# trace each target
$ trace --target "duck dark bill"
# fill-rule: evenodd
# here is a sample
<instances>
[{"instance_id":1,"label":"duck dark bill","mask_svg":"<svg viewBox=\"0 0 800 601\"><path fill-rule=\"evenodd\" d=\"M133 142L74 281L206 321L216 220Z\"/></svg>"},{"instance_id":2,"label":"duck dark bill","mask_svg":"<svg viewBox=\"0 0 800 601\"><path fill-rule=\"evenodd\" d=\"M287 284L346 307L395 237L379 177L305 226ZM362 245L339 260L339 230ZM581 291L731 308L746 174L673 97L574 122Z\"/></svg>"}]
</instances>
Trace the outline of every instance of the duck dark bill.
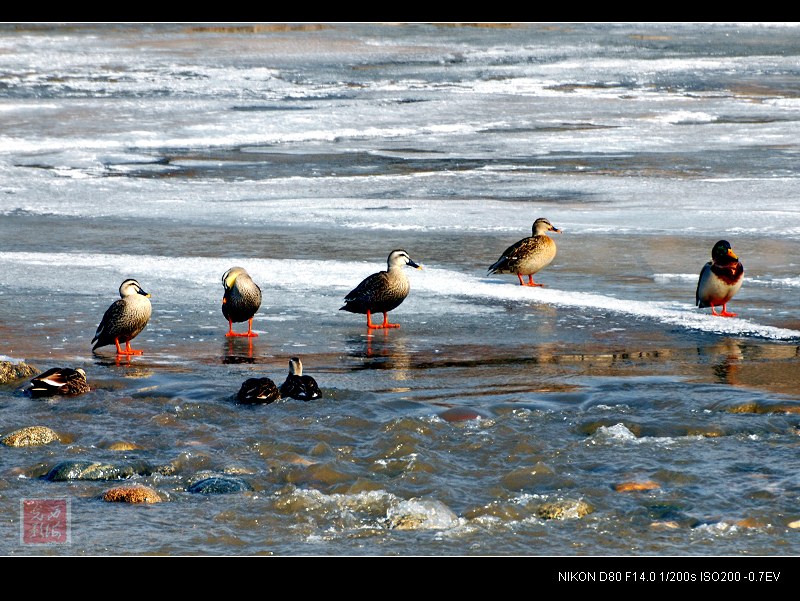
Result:
<instances>
[{"instance_id":1,"label":"duck dark bill","mask_svg":"<svg viewBox=\"0 0 800 601\"><path fill-rule=\"evenodd\" d=\"M387 260L387 270L375 273L367 277L345 297L345 304L339 309L354 313L366 314L368 329L400 328L399 324L388 322L388 313L399 306L409 294L410 288L410 283L403 268L407 266L422 269L420 265L413 261L405 250L397 249L391 252ZM372 324L371 313L383 313L383 324Z\"/></svg>"}]
</instances>

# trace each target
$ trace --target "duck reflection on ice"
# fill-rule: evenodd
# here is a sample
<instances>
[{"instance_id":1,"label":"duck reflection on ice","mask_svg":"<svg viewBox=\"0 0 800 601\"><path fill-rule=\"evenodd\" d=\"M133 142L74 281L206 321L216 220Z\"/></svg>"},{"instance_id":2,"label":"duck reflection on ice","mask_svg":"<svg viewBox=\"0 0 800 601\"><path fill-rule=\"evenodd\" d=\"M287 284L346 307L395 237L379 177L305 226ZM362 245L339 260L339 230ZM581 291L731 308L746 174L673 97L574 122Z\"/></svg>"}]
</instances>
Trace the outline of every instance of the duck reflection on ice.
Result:
<instances>
[{"instance_id":1,"label":"duck reflection on ice","mask_svg":"<svg viewBox=\"0 0 800 601\"><path fill-rule=\"evenodd\" d=\"M349 338L346 344L349 356L359 359L364 359L360 363L352 367L353 371L362 370L390 370L392 380L403 381L410 379L411 357L406 345L406 339L402 336L398 336L396 331L389 337L388 330L370 331L356 338Z\"/></svg>"},{"instance_id":2,"label":"duck reflection on ice","mask_svg":"<svg viewBox=\"0 0 800 601\"><path fill-rule=\"evenodd\" d=\"M713 365L713 372L717 380L721 383L733 385L739 384L738 372L739 372L743 358L743 348L741 344L734 340L729 338L725 338L715 344L698 348L698 354L715 357L715 362Z\"/></svg>"},{"instance_id":3,"label":"duck reflection on ice","mask_svg":"<svg viewBox=\"0 0 800 601\"><path fill-rule=\"evenodd\" d=\"M223 345L222 354L222 363L227 364L254 363L253 350L253 337L227 337Z\"/></svg>"}]
</instances>

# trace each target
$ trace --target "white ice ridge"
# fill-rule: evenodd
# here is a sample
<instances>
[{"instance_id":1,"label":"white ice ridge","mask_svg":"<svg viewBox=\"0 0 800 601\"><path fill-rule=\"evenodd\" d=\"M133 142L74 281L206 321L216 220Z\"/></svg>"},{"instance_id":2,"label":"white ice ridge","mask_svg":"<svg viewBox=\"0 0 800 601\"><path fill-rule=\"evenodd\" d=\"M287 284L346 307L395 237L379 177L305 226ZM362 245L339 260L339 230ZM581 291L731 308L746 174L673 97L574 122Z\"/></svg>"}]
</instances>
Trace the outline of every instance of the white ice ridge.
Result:
<instances>
[{"instance_id":1,"label":"white ice ridge","mask_svg":"<svg viewBox=\"0 0 800 601\"><path fill-rule=\"evenodd\" d=\"M438 290L447 290L449 294L526 302L534 302L562 306L595 309L630 315L691 329L736 336L754 336L777 340L800 340L800 331L753 323L741 318L723 318L700 312L693 305L687 304L683 306L665 302L646 302L627 299L620 299L606 295L559 290L553 287L533 288L510 284L508 280L475 277L436 269L438 273L423 278L417 277L414 283L417 289ZM447 286L442 285L444 280L448 281Z\"/></svg>"},{"instance_id":2,"label":"white ice ridge","mask_svg":"<svg viewBox=\"0 0 800 601\"><path fill-rule=\"evenodd\" d=\"M82 278L89 269L94 273L90 291L85 285L85 292L113 289L126 277L136 277L149 293L157 285L211 287L220 286L221 275L230 267L236 265L244 267L261 286L305 293L312 284L316 290L327 289L344 293L353 288L364 276L387 268L384 257L367 262L328 260L283 260L246 257L175 257L123 254L6 252L0 254L0 285L12 285L16 280L15 271L33 268L44 271L53 270L58 273L74 268L80 269ZM408 269L412 289L425 294L463 298L476 298L546 304L614 312L690 329L735 336L752 336L775 340L800 341L800 331L758 324L742 318L722 318L697 310L693 305L662 302L648 302L617 298L601 294L560 290L554 287L534 288L513 284L506 278L485 277L424 265L422 270Z\"/></svg>"}]
</instances>

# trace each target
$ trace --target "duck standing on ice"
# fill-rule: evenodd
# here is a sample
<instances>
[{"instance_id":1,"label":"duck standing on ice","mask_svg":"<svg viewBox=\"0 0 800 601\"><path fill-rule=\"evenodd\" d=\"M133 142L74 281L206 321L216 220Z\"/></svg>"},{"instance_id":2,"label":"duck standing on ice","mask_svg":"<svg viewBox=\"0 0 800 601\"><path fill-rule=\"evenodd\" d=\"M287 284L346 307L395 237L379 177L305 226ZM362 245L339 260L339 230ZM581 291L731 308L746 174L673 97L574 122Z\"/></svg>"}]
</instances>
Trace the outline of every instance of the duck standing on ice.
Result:
<instances>
[{"instance_id":1,"label":"duck standing on ice","mask_svg":"<svg viewBox=\"0 0 800 601\"><path fill-rule=\"evenodd\" d=\"M547 218L539 218L532 224L532 236L524 238L507 248L496 262L489 267L488 274L517 274L521 285L534 287L539 286L543 288L544 284L534 282L533 275L551 263L556 255L556 245L554 241L547 233L552 231L560 234L561 230L553 226ZM524 281L523 276L528 276L528 283Z\"/></svg>"},{"instance_id":2,"label":"duck standing on ice","mask_svg":"<svg viewBox=\"0 0 800 601\"><path fill-rule=\"evenodd\" d=\"M387 260L387 270L372 274L365 279L345 297L345 305L339 309L354 313L366 314L368 329L399 328L399 324L389 323L387 313L400 305L410 292L410 283L403 267L407 265L421 270L420 265L413 261L405 250L397 249L391 252ZM383 323L375 325L371 320L371 313L383 313Z\"/></svg>"},{"instance_id":3,"label":"duck standing on ice","mask_svg":"<svg viewBox=\"0 0 800 601\"><path fill-rule=\"evenodd\" d=\"M720 240L713 246L711 255L712 260L706 263L701 270L696 291L696 305L700 308L711 307L712 314L727 317L733 317L738 314L727 311L727 304L740 289L743 282L744 268L738 257L733 251L729 242L725 240ZM715 310L715 306L721 306L722 310L719 314Z\"/></svg>"}]
</instances>

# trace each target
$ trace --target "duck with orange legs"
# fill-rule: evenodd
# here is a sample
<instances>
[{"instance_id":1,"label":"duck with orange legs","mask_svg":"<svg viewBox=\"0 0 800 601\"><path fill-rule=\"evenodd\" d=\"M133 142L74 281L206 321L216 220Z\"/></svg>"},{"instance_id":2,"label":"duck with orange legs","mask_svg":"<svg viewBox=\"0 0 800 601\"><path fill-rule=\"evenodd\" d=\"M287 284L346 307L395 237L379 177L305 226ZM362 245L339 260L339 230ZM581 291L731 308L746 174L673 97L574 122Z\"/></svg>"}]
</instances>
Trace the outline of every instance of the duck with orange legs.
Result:
<instances>
[{"instance_id":1,"label":"duck with orange legs","mask_svg":"<svg viewBox=\"0 0 800 601\"><path fill-rule=\"evenodd\" d=\"M117 356L141 355L144 351L131 348L131 342L146 326L151 316L152 308L150 300L150 294L144 291L135 279L127 279L120 285L119 292L121 298L112 303L106 311L100 323L92 340L93 345L92 350L109 345L115 345ZM121 343L125 343L125 348L121 348Z\"/></svg>"},{"instance_id":2,"label":"duck with orange legs","mask_svg":"<svg viewBox=\"0 0 800 601\"><path fill-rule=\"evenodd\" d=\"M257 333L253 332L252 327L253 317L260 308L262 300L262 291L243 267L232 267L225 272L222 277L222 282L224 289L224 293L222 301L222 313L229 323L229 329L225 336L232 337L258 337ZM233 324L242 322L248 322L248 329L246 333L238 333L233 331Z\"/></svg>"},{"instance_id":3,"label":"duck with orange legs","mask_svg":"<svg viewBox=\"0 0 800 601\"><path fill-rule=\"evenodd\" d=\"M421 270L420 265L413 261L405 250L397 249L391 252L387 260L387 270L378 272L370 275L360 282L345 298L345 304L339 309L353 313L366 314L368 329L377 329L400 328L399 324L388 322L388 313L399 306L409 294L410 288L410 283L404 269L407 265ZM383 313L383 322L375 325L372 320L372 313Z\"/></svg>"},{"instance_id":4,"label":"duck with orange legs","mask_svg":"<svg viewBox=\"0 0 800 601\"><path fill-rule=\"evenodd\" d=\"M700 308L710 307L713 315L725 317L733 317L738 314L727 311L727 304L739 290L742 286L744 270L739 258L733 251L729 242L725 240L720 240L713 246L711 256L712 260L706 263L701 270L696 291L696 305ZM722 306L721 313L716 313L715 306Z\"/></svg>"}]
</instances>

